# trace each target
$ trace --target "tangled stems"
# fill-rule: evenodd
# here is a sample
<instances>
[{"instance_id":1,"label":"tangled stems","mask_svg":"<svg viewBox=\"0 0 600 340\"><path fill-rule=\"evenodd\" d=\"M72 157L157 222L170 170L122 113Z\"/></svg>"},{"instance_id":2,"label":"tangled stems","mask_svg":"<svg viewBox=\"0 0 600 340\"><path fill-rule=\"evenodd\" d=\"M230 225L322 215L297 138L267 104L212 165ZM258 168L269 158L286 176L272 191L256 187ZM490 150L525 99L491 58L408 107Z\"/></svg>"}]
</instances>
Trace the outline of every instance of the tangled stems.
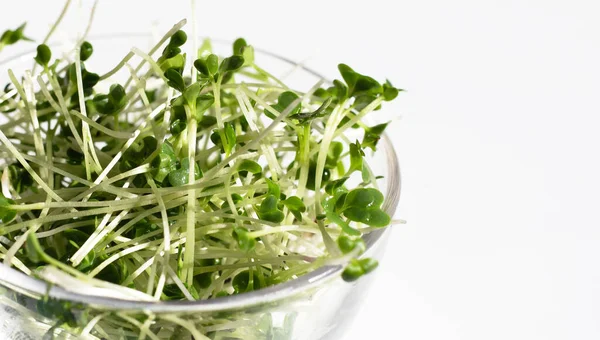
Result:
<instances>
[{"instance_id":1,"label":"tangled stems","mask_svg":"<svg viewBox=\"0 0 600 340\"><path fill-rule=\"evenodd\" d=\"M198 300L242 293L289 281L327 264L348 264L341 278L351 282L375 269L377 262L360 257L365 248L361 237L368 231L390 225L390 217L381 209L384 197L378 189L375 176L364 159L369 151L374 152L386 125L367 126L361 119L376 112L383 103L395 99L399 91L388 81L383 84L340 63L341 79L324 88L322 80L309 89L293 89L256 64L253 48L240 38L233 43L233 54L224 58L212 53L206 41L192 66L186 66L185 47L188 39L179 22L147 53L136 48L102 76L87 69L86 62L97 54L91 42L81 41L74 50L74 62L54 58L50 47L40 43L34 59L41 71L31 70L19 78L9 70L10 82L0 94L0 113L8 120L0 128L1 179L0 210L0 255L6 264L57 285L83 290L95 295L128 297L143 300ZM109 335L123 320L137 328L143 337L161 338L153 326L162 321L149 318L141 321L125 315L97 316L81 332ZM199 338L204 334L186 321L172 316L169 320ZM362 140L350 141L345 133L362 131ZM10 32L4 46L22 33L22 28ZM113 80L125 71L129 79L120 83ZM142 59L135 68L129 64L136 55ZM180 331L169 328L170 337Z\"/></svg>"}]
</instances>

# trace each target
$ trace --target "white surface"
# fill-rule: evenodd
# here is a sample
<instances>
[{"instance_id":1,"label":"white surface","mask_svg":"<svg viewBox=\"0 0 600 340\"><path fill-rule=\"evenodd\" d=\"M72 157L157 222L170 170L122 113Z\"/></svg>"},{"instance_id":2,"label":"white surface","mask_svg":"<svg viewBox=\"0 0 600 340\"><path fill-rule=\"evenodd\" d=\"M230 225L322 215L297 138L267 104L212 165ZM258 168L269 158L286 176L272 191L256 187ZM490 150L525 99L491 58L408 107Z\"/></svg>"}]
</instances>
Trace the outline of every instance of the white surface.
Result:
<instances>
[{"instance_id":1,"label":"white surface","mask_svg":"<svg viewBox=\"0 0 600 340\"><path fill-rule=\"evenodd\" d=\"M336 62L346 62L359 71L392 80L395 85L408 89L388 111L400 114L403 118L390 126L402 164L403 190L399 217L408 220L408 224L396 227L378 278L358 322L346 339L600 339L600 217L600 165L597 151L600 144L600 26L598 1L376 1L310 1L294 2L275 1L198 1L199 29L209 36L232 38L243 35L250 43L299 60L310 57L307 64L329 76L335 76ZM188 2L160 1L131 2L103 0L91 34L148 30L152 21L159 21L159 32L187 14ZM10 1L0 9L0 26L6 29L28 19L33 37L40 39L58 11L57 2Z\"/></svg>"}]
</instances>

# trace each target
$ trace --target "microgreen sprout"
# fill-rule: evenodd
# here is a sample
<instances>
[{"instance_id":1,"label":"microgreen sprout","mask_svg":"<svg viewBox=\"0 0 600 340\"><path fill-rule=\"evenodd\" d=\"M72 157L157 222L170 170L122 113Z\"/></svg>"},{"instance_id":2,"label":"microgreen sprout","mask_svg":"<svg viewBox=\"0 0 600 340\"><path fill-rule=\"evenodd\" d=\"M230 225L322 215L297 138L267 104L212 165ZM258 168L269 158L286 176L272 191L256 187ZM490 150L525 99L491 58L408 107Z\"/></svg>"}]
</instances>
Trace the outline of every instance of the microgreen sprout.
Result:
<instances>
[{"instance_id":1,"label":"microgreen sprout","mask_svg":"<svg viewBox=\"0 0 600 340\"><path fill-rule=\"evenodd\" d=\"M10 82L0 94L0 113L7 118L0 128L1 175L0 218L1 255L5 264L60 286L103 296L117 296L151 301L212 299L252 291L294 279L327 264L347 264L341 277L351 282L375 269L377 261L361 256L367 249L362 237L372 230L390 225L390 216L383 210L384 196L377 188L378 169L370 169L368 162L388 124L368 125L362 121L401 92L388 81L381 83L340 63L340 78L324 88L321 81L309 89L294 89L261 67L253 48L242 37L233 43L231 55L215 55L208 39L195 51L190 51L183 21L172 28L148 54L135 48L115 67L101 76L87 68L88 60L98 57L92 43L82 38L68 58L56 59L46 41L38 46L34 60L43 70L32 69L19 77L8 71ZM78 325L68 312L56 319L84 333L109 338L120 328L125 337L176 338L182 334L192 334L199 340L219 333L218 323L199 326L170 314L160 321L152 315L140 320L127 315L97 314L85 325ZM23 26L2 33L0 48L26 39ZM121 69L129 70L129 81L113 79ZM136 69L128 63L135 54L143 60ZM261 318L260 334L273 321ZM159 329L166 319L178 327ZM351 139L345 135L351 131L363 134ZM55 313L66 309L62 304Z\"/></svg>"},{"instance_id":2,"label":"microgreen sprout","mask_svg":"<svg viewBox=\"0 0 600 340\"><path fill-rule=\"evenodd\" d=\"M12 45L20 41L31 41L33 40L24 35L24 30L26 26L26 23L24 23L17 28L13 30L9 29L3 32L0 36L0 53L5 46Z\"/></svg>"}]
</instances>

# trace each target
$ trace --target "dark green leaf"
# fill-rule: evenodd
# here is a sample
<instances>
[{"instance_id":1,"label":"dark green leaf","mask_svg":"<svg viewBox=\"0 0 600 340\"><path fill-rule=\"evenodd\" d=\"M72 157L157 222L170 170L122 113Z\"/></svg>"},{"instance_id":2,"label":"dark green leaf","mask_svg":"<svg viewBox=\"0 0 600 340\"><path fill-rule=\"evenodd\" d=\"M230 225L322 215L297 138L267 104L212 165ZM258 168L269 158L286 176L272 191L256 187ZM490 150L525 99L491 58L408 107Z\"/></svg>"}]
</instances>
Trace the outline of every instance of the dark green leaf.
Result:
<instances>
[{"instance_id":1,"label":"dark green leaf","mask_svg":"<svg viewBox=\"0 0 600 340\"><path fill-rule=\"evenodd\" d=\"M170 124L170 131L173 136L178 136L186 129L187 125L187 120L177 119Z\"/></svg>"},{"instance_id":2,"label":"dark green leaf","mask_svg":"<svg viewBox=\"0 0 600 340\"><path fill-rule=\"evenodd\" d=\"M363 239L359 237L352 237L345 234L341 234L338 238L337 243L342 253L347 254L351 252L358 247L360 250L358 255L362 254L366 250L366 245Z\"/></svg>"},{"instance_id":3,"label":"dark green leaf","mask_svg":"<svg viewBox=\"0 0 600 340\"><path fill-rule=\"evenodd\" d=\"M350 155L350 166L346 175L347 177L355 171L362 171L363 165L363 160L364 152L358 142L354 143L349 144Z\"/></svg>"},{"instance_id":4,"label":"dark green leaf","mask_svg":"<svg viewBox=\"0 0 600 340\"><path fill-rule=\"evenodd\" d=\"M219 68L219 72L223 73L236 71L237 70L241 68L244 64L244 58L241 56L237 55L233 55L233 56L223 59Z\"/></svg>"},{"instance_id":5,"label":"dark green leaf","mask_svg":"<svg viewBox=\"0 0 600 340\"><path fill-rule=\"evenodd\" d=\"M302 112L291 115L290 118L297 119L301 124L305 124L318 117L320 117L324 115L329 105L331 104L332 100L333 99L329 98L325 100L325 101L318 109L312 112Z\"/></svg>"},{"instance_id":6,"label":"dark green leaf","mask_svg":"<svg viewBox=\"0 0 600 340\"><path fill-rule=\"evenodd\" d=\"M209 73L207 64L205 60L201 59L198 59L194 61L194 66L201 74L205 76L209 76Z\"/></svg>"},{"instance_id":7,"label":"dark green leaf","mask_svg":"<svg viewBox=\"0 0 600 340\"><path fill-rule=\"evenodd\" d=\"M333 195L335 191L339 188L341 188L348 179L350 177L345 176L336 180L334 180L330 182L325 186L325 190L327 194Z\"/></svg>"},{"instance_id":8,"label":"dark green leaf","mask_svg":"<svg viewBox=\"0 0 600 340\"><path fill-rule=\"evenodd\" d=\"M6 30L0 37L0 44L7 45L11 45L21 40L29 41L33 41L31 39L23 35L23 32L25 28L26 24L27 23L24 23L16 29L14 30Z\"/></svg>"},{"instance_id":9,"label":"dark green leaf","mask_svg":"<svg viewBox=\"0 0 600 340\"><path fill-rule=\"evenodd\" d=\"M360 277L365 274L364 270L360 264L357 259L352 259L350 263L347 265L342 274L342 279L347 282L351 282L355 281Z\"/></svg>"},{"instance_id":10,"label":"dark green leaf","mask_svg":"<svg viewBox=\"0 0 600 340\"><path fill-rule=\"evenodd\" d=\"M250 172L254 174L260 173L262 172L262 168L257 162L247 159L241 161L237 168L238 171L246 171Z\"/></svg>"},{"instance_id":11,"label":"dark green leaf","mask_svg":"<svg viewBox=\"0 0 600 340\"><path fill-rule=\"evenodd\" d=\"M93 48L92 44L87 41L84 41L80 47L80 59L81 61L85 61L89 59L93 53Z\"/></svg>"},{"instance_id":12,"label":"dark green leaf","mask_svg":"<svg viewBox=\"0 0 600 340\"><path fill-rule=\"evenodd\" d=\"M282 201L282 202L292 213L298 221L302 221L302 213L306 211L306 207L303 202L299 197L295 196L291 196Z\"/></svg>"},{"instance_id":13,"label":"dark green leaf","mask_svg":"<svg viewBox=\"0 0 600 340\"><path fill-rule=\"evenodd\" d=\"M187 35L184 31L180 30L176 31L171 37L169 44L170 46L174 46L178 47L184 45L187 40Z\"/></svg>"},{"instance_id":14,"label":"dark green leaf","mask_svg":"<svg viewBox=\"0 0 600 340\"><path fill-rule=\"evenodd\" d=\"M168 80L167 84L171 87L181 92L185 91L185 84L183 78L179 72L172 68L169 69L164 72L164 75Z\"/></svg>"},{"instance_id":15,"label":"dark green leaf","mask_svg":"<svg viewBox=\"0 0 600 340\"><path fill-rule=\"evenodd\" d=\"M278 198L280 197L280 188L278 184L270 179L266 178L265 179L266 183L267 182L268 187L268 191L267 193L274 196Z\"/></svg>"},{"instance_id":16,"label":"dark green leaf","mask_svg":"<svg viewBox=\"0 0 600 340\"><path fill-rule=\"evenodd\" d=\"M48 64L51 58L52 54L50 49L47 45L43 44L40 45L39 46L38 44L36 57L34 58L37 63L42 66L46 67Z\"/></svg>"},{"instance_id":17,"label":"dark green leaf","mask_svg":"<svg viewBox=\"0 0 600 340\"><path fill-rule=\"evenodd\" d=\"M403 90L393 87L393 86L389 80L385 80L387 81L383 84L383 92L384 100L387 101L391 101L395 99L398 95L400 91L404 91Z\"/></svg>"},{"instance_id":18,"label":"dark green leaf","mask_svg":"<svg viewBox=\"0 0 600 340\"><path fill-rule=\"evenodd\" d=\"M296 93L289 91L285 91L278 96L277 104L271 106L280 113L284 112L287 108L293 104L299 97ZM301 108L301 104L299 102L291 111L291 116L299 112ZM265 114L271 118L275 118L274 114L265 110Z\"/></svg>"},{"instance_id":19,"label":"dark green leaf","mask_svg":"<svg viewBox=\"0 0 600 340\"><path fill-rule=\"evenodd\" d=\"M235 40L233 44L233 54L236 55L242 55L244 49L247 45L246 41L242 38L239 38Z\"/></svg>"},{"instance_id":20,"label":"dark green leaf","mask_svg":"<svg viewBox=\"0 0 600 340\"><path fill-rule=\"evenodd\" d=\"M386 123L377 125L365 129L364 137L361 146L364 147L368 147L375 151L376 150L376 146L382 135L385 129L389 123Z\"/></svg>"},{"instance_id":21,"label":"dark green leaf","mask_svg":"<svg viewBox=\"0 0 600 340\"><path fill-rule=\"evenodd\" d=\"M0 223L5 224L9 223L11 221L16 217L16 210L12 209L10 206L15 204L15 203L12 199L6 198L1 192L0 194Z\"/></svg>"},{"instance_id":22,"label":"dark green leaf","mask_svg":"<svg viewBox=\"0 0 600 340\"><path fill-rule=\"evenodd\" d=\"M334 86L336 90L336 95L338 99L340 102L347 98L348 94L348 87L345 85L340 81L336 79L336 80L333 81Z\"/></svg>"},{"instance_id":23,"label":"dark green leaf","mask_svg":"<svg viewBox=\"0 0 600 340\"><path fill-rule=\"evenodd\" d=\"M236 293L240 293L250 291L261 288L260 279L256 271L253 270L252 283L250 279L250 274L248 270L246 270L236 275L232 281L232 285Z\"/></svg>"},{"instance_id":24,"label":"dark green leaf","mask_svg":"<svg viewBox=\"0 0 600 340\"><path fill-rule=\"evenodd\" d=\"M281 223L286 216L277 208L278 199L275 195L268 194L257 210L257 213L260 219L276 223Z\"/></svg>"}]
</instances>

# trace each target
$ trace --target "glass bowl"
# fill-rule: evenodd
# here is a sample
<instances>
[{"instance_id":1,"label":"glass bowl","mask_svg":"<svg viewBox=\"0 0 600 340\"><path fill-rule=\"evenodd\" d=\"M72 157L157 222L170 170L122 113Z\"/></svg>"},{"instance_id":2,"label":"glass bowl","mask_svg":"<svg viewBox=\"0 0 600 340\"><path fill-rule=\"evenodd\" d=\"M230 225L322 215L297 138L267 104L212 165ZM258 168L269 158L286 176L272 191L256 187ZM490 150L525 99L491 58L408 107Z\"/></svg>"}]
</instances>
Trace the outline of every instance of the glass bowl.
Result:
<instances>
[{"instance_id":1,"label":"glass bowl","mask_svg":"<svg viewBox=\"0 0 600 340\"><path fill-rule=\"evenodd\" d=\"M177 329L181 332L169 339L315 340L320 339L340 339L345 331L350 327L370 284L377 272L365 276L353 283L344 282L340 276L344 265L325 266L294 280L252 292L200 301L142 302L78 294L56 286L49 287L46 283L0 263L0 333L3 339L53 339L80 339L138 339L139 332L128 331L127 325L143 323L150 319L150 328L162 339L161 334ZM146 51L153 39L148 35L102 36L89 39L94 45L97 54L86 63L88 68L99 73L106 72L122 58L134 46ZM396 212L400 191L400 172L396 155L388 137L384 135L379 145L380 152L367 159L369 165L384 177L378 184L385 197L383 209L391 216ZM284 75L291 88L308 89L322 78L319 74L283 57L257 49L255 60L276 75ZM8 83L7 70L11 69L18 75L32 67L34 52L27 52L0 62L0 84ZM367 250L363 256L380 259L390 232L386 229L380 229L365 235ZM230 53L231 43L212 40L213 50L222 56ZM111 333L102 334L102 322L108 315L112 321ZM188 323L197 326L203 334L190 334L185 327ZM62 49L67 52L69 44L52 46L55 54ZM86 327L92 331L82 338L80 331ZM58 320L70 320L69 326L59 325ZM100 53L109 50L113 53L107 56Z\"/></svg>"}]
</instances>

